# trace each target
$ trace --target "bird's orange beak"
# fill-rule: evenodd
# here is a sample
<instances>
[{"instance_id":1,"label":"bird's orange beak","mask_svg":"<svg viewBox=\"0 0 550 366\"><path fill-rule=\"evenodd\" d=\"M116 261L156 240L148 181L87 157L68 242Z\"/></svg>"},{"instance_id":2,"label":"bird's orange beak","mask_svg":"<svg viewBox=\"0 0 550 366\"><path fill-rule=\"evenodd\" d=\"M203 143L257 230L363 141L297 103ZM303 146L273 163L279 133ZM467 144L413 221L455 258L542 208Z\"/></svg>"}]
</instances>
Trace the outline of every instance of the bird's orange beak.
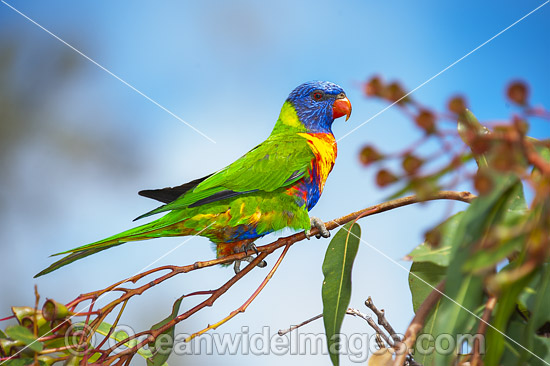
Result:
<instances>
[{"instance_id":1,"label":"bird's orange beak","mask_svg":"<svg viewBox=\"0 0 550 366\"><path fill-rule=\"evenodd\" d=\"M351 114L352 108L351 104L347 97L344 95L340 96L342 97L338 96L333 105L333 117L334 119L342 117L345 115L346 117L346 121L348 120Z\"/></svg>"}]
</instances>

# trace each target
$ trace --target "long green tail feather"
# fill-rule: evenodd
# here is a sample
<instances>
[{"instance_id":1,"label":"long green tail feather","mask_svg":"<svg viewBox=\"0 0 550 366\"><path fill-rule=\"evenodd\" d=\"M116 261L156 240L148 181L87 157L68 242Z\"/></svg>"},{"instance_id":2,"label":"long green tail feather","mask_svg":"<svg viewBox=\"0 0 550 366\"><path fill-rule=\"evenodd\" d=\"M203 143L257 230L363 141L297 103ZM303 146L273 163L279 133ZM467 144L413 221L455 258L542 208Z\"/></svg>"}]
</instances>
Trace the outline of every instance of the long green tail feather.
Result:
<instances>
[{"instance_id":1,"label":"long green tail feather","mask_svg":"<svg viewBox=\"0 0 550 366\"><path fill-rule=\"evenodd\" d=\"M143 239L133 239L133 237L140 236L168 225L170 224L160 225L157 220L150 223L139 226L125 231L107 238L88 244L75 248L66 251L53 254L52 256L56 256L66 254L77 252L85 251L90 249L103 247L106 246L107 248L112 247L114 243L115 245L125 243L129 241L141 240Z\"/></svg>"},{"instance_id":2,"label":"long green tail feather","mask_svg":"<svg viewBox=\"0 0 550 366\"><path fill-rule=\"evenodd\" d=\"M34 276L36 278L44 275L80 259L112 247L123 244L122 242L117 244L113 244L109 246L81 251L72 253L57 261L51 265Z\"/></svg>"},{"instance_id":3,"label":"long green tail feather","mask_svg":"<svg viewBox=\"0 0 550 366\"><path fill-rule=\"evenodd\" d=\"M163 219L161 218L150 223L139 226L99 241L95 242L52 255L53 256L68 254L68 255L57 261L33 277L35 278L46 274L62 267L75 261L104 250L132 241L139 241L167 235L162 233L162 229L175 223L174 222L166 221L159 221Z\"/></svg>"}]
</instances>

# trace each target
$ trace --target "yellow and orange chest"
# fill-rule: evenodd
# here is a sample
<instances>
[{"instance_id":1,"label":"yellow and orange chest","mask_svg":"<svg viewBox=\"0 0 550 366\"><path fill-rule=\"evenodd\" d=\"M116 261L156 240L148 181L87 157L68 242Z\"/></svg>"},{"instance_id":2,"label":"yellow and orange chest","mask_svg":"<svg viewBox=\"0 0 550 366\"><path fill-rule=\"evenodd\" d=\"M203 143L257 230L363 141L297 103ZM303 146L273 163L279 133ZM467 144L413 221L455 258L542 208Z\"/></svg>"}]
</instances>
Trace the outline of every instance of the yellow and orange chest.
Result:
<instances>
[{"instance_id":1,"label":"yellow and orange chest","mask_svg":"<svg viewBox=\"0 0 550 366\"><path fill-rule=\"evenodd\" d=\"M312 168L317 171L320 185L319 188L322 191L327 178L334 165L337 154L337 146L336 141L333 135L328 133L297 133L301 136L306 139L309 146L315 157L314 161L312 163Z\"/></svg>"}]
</instances>

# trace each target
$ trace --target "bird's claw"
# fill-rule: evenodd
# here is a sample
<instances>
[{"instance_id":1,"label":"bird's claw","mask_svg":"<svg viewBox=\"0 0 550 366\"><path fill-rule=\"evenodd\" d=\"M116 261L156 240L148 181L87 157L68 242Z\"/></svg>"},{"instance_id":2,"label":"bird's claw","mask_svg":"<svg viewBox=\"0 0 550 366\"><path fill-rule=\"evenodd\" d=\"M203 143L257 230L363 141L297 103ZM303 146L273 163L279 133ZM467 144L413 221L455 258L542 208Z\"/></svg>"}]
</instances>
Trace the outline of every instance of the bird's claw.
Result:
<instances>
[{"instance_id":1,"label":"bird's claw","mask_svg":"<svg viewBox=\"0 0 550 366\"><path fill-rule=\"evenodd\" d=\"M259 252L255 244L252 242L253 243L244 244L241 251L244 252L245 252L246 255L248 255L248 251L251 250L257 255L259 254Z\"/></svg>"},{"instance_id":2,"label":"bird's claw","mask_svg":"<svg viewBox=\"0 0 550 366\"><path fill-rule=\"evenodd\" d=\"M311 226L318 229L319 233L314 236L318 239L322 238L320 237L326 238L330 237L330 233L323 222L323 221L316 217L311 217L310 220ZM311 237L311 230L306 230L304 233L308 241Z\"/></svg>"},{"instance_id":3,"label":"bird's claw","mask_svg":"<svg viewBox=\"0 0 550 366\"><path fill-rule=\"evenodd\" d=\"M251 256L248 256L248 255L245 257L234 261L234 270L237 275L240 271L240 266L242 261L248 262L249 263L253 261L255 257ZM254 251L257 256L259 253L258 249L254 243L249 243L244 245L243 244L241 252L245 252L246 255L250 249L251 250ZM266 267L268 263L264 260L261 261L261 262L257 264L257 267L262 268Z\"/></svg>"}]
</instances>

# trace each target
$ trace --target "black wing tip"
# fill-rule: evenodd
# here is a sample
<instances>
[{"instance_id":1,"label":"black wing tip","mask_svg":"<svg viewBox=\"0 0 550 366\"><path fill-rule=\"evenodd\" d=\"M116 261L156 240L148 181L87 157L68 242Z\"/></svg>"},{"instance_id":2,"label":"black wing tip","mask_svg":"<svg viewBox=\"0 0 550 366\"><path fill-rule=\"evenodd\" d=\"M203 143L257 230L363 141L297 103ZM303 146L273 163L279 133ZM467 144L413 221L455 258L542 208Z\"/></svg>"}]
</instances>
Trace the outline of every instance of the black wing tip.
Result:
<instances>
[{"instance_id":1,"label":"black wing tip","mask_svg":"<svg viewBox=\"0 0 550 366\"><path fill-rule=\"evenodd\" d=\"M173 187L169 187L158 189L152 189L142 190L138 192L139 195L148 198L156 200L164 203L168 203L172 202L190 190L193 189L202 182L212 175L211 174L204 177L196 179L187 183L177 186Z\"/></svg>"},{"instance_id":2,"label":"black wing tip","mask_svg":"<svg viewBox=\"0 0 550 366\"><path fill-rule=\"evenodd\" d=\"M167 188L158 189L142 190L138 192L140 196L156 200L166 204L171 202L178 198L182 194L180 189L177 187L173 188L169 187Z\"/></svg>"},{"instance_id":3,"label":"black wing tip","mask_svg":"<svg viewBox=\"0 0 550 366\"><path fill-rule=\"evenodd\" d=\"M150 198L149 196L155 191L153 190L142 190L138 192L138 195L145 197Z\"/></svg>"}]
</instances>

